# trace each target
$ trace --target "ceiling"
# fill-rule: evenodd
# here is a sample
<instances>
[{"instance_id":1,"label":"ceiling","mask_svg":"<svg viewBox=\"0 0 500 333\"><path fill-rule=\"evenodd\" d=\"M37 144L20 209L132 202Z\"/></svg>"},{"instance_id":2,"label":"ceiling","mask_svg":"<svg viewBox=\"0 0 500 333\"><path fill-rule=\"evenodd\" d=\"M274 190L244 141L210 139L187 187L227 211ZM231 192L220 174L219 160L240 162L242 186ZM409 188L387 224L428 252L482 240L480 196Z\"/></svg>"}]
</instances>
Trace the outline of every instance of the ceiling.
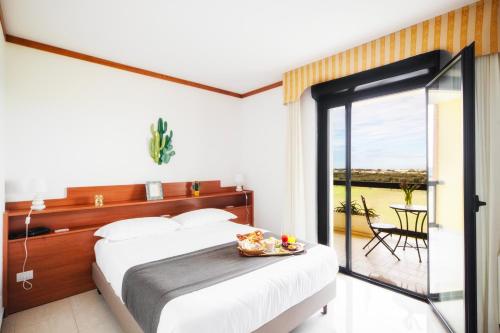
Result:
<instances>
[{"instance_id":1,"label":"ceiling","mask_svg":"<svg viewBox=\"0 0 500 333\"><path fill-rule=\"evenodd\" d=\"M360 44L473 2L469 0L301 0L214 0L210 1L180 0L0 0L8 34L173 76L240 93L246 92L281 80L282 73L313 61Z\"/></svg>"}]
</instances>

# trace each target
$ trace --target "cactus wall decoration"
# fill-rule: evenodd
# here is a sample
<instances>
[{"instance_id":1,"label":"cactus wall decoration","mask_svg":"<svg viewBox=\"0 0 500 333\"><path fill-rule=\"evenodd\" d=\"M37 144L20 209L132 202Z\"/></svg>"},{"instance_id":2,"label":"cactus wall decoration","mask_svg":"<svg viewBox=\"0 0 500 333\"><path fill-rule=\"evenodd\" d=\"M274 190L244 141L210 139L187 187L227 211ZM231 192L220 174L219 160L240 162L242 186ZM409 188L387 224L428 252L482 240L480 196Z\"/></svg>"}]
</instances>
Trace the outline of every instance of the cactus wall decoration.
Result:
<instances>
[{"instance_id":1,"label":"cactus wall decoration","mask_svg":"<svg viewBox=\"0 0 500 333\"><path fill-rule=\"evenodd\" d=\"M154 124L151 124L151 132L152 136L149 142L149 152L151 157L157 165L165 164L169 163L170 160L175 154L172 143L173 131L171 130L167 135L167 121L163 121L163 119L159 117L156 130Z\"/></svg>"}]
</instances>

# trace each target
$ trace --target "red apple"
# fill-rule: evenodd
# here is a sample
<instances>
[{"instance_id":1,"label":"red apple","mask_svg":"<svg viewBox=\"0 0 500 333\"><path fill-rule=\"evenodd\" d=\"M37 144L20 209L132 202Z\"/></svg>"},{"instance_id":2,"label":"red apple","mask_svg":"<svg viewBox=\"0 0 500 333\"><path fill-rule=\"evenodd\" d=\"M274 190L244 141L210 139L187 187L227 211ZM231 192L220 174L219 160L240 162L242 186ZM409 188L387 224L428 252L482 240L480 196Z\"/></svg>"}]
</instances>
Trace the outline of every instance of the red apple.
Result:
<instances>
[{"instance_id":1,"label":"red apple","mask_svg":"<svg viewBox=\"0 0 500 333\"><path fill-rule=\"evenodd\" d=\"M285 234L281 236L282 243L287 243L288 241L288 235Z\"/></svg>"}]
</instances>

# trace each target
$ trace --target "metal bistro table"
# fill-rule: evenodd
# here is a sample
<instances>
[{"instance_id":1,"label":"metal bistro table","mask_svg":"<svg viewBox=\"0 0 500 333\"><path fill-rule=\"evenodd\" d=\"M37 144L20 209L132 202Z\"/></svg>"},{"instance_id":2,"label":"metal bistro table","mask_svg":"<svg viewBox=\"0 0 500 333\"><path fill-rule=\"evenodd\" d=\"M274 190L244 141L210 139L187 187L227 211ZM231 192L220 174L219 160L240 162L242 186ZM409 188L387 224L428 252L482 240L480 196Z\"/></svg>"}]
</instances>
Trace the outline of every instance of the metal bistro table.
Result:
<instances>
[{"instance_id":1,"label":"metal bistro table","mask_svg":"<svg viewBox=\"0 0 500 333\"><path fill-rule=\"evenodd\" d=\"M420 263L422 262L421 257L419 244L418 239L422 239L424 244L424 248L427 248L427 233L424 233L423 230L424 225L427 218L427 207L419 205L391 204L389 207L395 210L398 217L400 224L401 232L396 247L393 249L395 250L399 247L403 247L403 250L405 250L408 244L408 247L416 248L418 253ZM409 216L415 216L415 226L414 230L409 230ZM415 238L415 247L412 244L408 243L408 237L412 237ZM400 241L403 236L405 237L403 246L399 245ZM404 215L405 219L405 228L403 228L403 221L401 215ZM420 222L420 233L418 230Z\"/></svg>"}]
</instances>

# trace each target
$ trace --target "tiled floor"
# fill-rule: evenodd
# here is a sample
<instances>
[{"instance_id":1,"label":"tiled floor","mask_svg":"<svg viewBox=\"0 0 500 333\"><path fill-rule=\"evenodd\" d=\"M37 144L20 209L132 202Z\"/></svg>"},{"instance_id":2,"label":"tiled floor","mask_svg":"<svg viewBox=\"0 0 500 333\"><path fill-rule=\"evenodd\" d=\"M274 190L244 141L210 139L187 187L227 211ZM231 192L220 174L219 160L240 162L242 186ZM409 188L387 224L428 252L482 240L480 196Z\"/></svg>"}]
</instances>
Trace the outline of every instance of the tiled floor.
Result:
<instances>
[{"instance_id":1,"label":"tiled floor","mask_svg":"<svg viewBox=\"0 0 500 333\"><path fill-rule=\"evenodd\" d=\"M370 284L363 281L339 274L337 288L337 297L329 305L329 310L326 316L317 313L292 333L362 333L366 332L375 333L443 333L447 332L433 313L429 305L425 303L391 291Z\"/></svg>"},{"instance_id":2,"label":"tiled floor","mask_svg":"<svg viewBox=\"0 0 500 333\"><path fill-rule=\"evenodd\" d=\"M94 290L58 301L17 313L4 318L1 333L72 333L76 332L83 333L121 333L122 331L119 326L102 297Z\"/></svg>"},{"instance_id":3,"label":"tiled floor","mask_svg":"<svg viewBox=\"0 0 500 333\"><path fill-rule=\"evenodd\" d=\"M364 256L375 243L375 240L365 249L362 247L371 239L352 235L352 242L352 269L356 272L382 281L391 284L423 294L427 294L427 249L421 249L422 264L419 261L416 249L408 248L403 252L403 248L398 248L396 252L401 261L399 261L381 244L376 247L368 256ZM340 264L345 267L345 237L344 233L334 232L334 246L337 252ZM398 240L399 236L394 236L386 238L387 243L394 248ZM414 244L415 239L408 239L409 244ZM404 238L400 244L402 246ZM419 244L422 245L422 240Z\"/></svg>"},{"instance_id":4,"label":"tiled floor","mask_svg":"<svg viewBox=\"0 0 500 333\"><path fill-rule=\"evenodd\" d=\"M427 304L353 278L338 274L337 295L336 299L329 304L329 311L326 316L315 314L297 329L293 333L309 332L314 333L349 333L366 332L375 333L379 332L388 333L438 333L445 332ZM2 333L26 333L30 332L43 333L101 332L112 333L118 333L122 332L113 316L101 296L95 290L8 316L3 322Z\"/></svg>"}]
</instances>

